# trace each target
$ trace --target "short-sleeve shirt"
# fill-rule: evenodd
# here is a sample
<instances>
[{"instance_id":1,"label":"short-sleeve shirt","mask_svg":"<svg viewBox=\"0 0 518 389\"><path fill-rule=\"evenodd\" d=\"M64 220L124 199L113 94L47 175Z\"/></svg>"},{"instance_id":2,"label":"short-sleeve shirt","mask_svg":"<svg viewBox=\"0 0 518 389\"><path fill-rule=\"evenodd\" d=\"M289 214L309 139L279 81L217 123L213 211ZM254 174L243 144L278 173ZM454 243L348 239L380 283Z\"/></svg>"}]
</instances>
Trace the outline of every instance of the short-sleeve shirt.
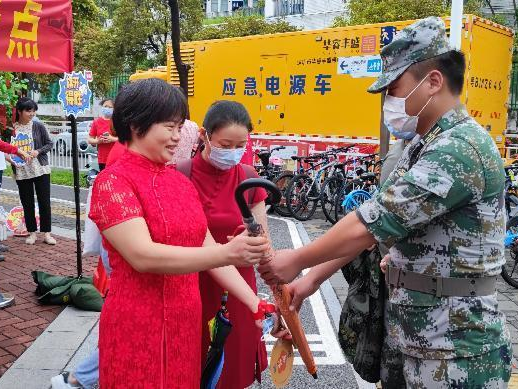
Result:
<instances>
[{"instance_id":1,"label":"short-sleeve shirt","mask_svg":"<svg viewBox=\"0 0 518 389\"><path fill-rule=\"evenodd\" d=\"M90 131L89 136L98 138L105 134L114 135L112 122L110 119L106 119L101 116L93 121ZM107 159L108 155L114 144L114 142L110 143L100 143L97 145L98 153L98 163L106 164Z\"/></svg>"},{"instance_id":2,"label":"short-sleeve shirt","mask_svg":"<svg viewBox=\"0 0 518 389\"><path fill-rule=\"evenodd\" d=\"M504 200L504 173L502 160L494 142L487 132L460 105L443 116L437 124L442 131L422 148L416 161L411 167L411 156L421 140L419 136L415 137L405 150L395 169L376 197L362 205L357 211L357 215L377 240L390 244L391 264L395 267L432 276L466 278L498 275L505 261L503 244L505 231ZM507 343L509 338L504 315L499 311L496 294L476 297L442 297L401 288L392 289L388 298L394 307L396 328L403 353L421 358L444 359L479 355L496 349Z\"/></svg>"}]
</instances>

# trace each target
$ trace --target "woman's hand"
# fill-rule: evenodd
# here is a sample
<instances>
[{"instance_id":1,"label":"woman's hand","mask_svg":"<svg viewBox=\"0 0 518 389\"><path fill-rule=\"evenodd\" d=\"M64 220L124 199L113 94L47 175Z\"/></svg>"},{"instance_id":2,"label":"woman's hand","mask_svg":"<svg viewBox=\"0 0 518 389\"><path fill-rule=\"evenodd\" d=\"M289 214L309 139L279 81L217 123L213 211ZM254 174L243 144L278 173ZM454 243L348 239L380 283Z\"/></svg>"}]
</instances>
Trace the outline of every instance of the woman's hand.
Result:
<instances>
[{"instance_id":1,"label":"woman's hand","mask_svg":"<svg viewBox=\"0 0 518 389\"><path fill-rule=\"evenodd\" d=\"M274 315L274 324L273 328L270 333L274 338L280 338L291 339L291 335L288 329L284 326L280 312L277 309L277 311Z\"/></svg>"},{"instance_id":2,"label":"woman's hand","mask_svg":"<svg viewBox=\"0 0 518 389\"><path fill-rule=\"evenodd\" d=\"M33 158L37 158L39 154L39 151L37 150L31 150L29 153L29 155Z\"/></svg>"},{"instance_id":3,"label":"woman's hand","mask_svg":"<svg viewBox=\"0 0 518 389\"><path fill-rule=\"evenodd\" d=\"M267 238L259 236L260 237L250 237L245 230L244 232L234 238L228 243L222 246L224 250L224 254L227 258L228 264L238 267L246 267L254 265L258 263L268 255L270 247Z\"/></svg>"},{"instance_id":4,"label":"woman's hand","mask_svg":"<svg viewBox=\"0 0 518 389\"><path fill-rule=\"evenodd\" d=\"M27 163L31 161L33 157L31 155L20 149L18 149L17 154L19 156L24 159ZM14 161L10 160L11 164L14 164L16 167L16 163Z\"/></svg>"}]
</instances>

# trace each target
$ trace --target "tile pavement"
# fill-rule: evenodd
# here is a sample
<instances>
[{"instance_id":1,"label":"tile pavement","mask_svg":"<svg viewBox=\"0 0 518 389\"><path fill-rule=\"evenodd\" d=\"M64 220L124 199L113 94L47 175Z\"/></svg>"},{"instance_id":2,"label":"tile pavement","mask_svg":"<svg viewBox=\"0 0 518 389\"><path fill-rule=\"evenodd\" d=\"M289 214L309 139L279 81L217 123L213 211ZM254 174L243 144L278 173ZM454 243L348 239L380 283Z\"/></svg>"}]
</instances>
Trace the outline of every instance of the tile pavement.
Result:
<instances>
[{"instance_id":1,"label":"tile pavement","mask_svg":"<svg viewBox=\"0 0 518 389\"><path fill-rule=\"evenodd\" d=\"M16 305L0 311L0 377L11 366L59 314L63 310L63 306L43 306L38 304L35 292L35 286L31 274L32 270L41 270L49 273L61 275L76 275L76 250L75 241L67 238L57 237L58 244L54 246L48 246L42 242L42 238L33 246L26 245L23 238L12 237L3 243L8 245L10 249L4 262L0 262L0 291L13 293L16 298ZM83 259L83 274L92 274L96 260L92 258Z\"/></svg>"},{"instance_id":2,"label":"tile pavement","mask_svg":"<svg viewBox=\"0 0 518 389\"><path fill-rule=\"evenodd\" d=\"M499 306L506 315L508 327L511 333L511 337L513 344L514 357L518 360L518 289L512 287L500 278L497 285L498 293ZM313 219L302 223L308 234L312 240L319 237L331 227L330 223L323 219ZM330 280L332 286L342 306L347 296L348 287L340 270L332 276Z\"/></svg>"}]
</instances>

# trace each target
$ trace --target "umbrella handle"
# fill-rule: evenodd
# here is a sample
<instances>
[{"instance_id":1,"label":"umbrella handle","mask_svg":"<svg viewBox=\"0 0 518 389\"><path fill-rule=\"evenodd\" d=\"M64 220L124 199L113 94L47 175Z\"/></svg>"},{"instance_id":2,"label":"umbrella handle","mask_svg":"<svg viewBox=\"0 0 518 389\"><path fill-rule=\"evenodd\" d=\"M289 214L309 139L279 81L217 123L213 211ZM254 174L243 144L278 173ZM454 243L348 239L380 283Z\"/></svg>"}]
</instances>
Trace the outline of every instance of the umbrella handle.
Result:
<instances>
[{"instance_id":1,"label":"umbrella handle","mask_svg":"<svg viewBox=\"0 0 518 389\"><path fill-rule=\"evenodd\" d=\"M245 220L252 220L253 216L249 208L246 200L244 196L244 192L249 189L256 187L260 187L270 192L271 194L271 200L272 204L277 204L281 199L282 195L280 191L276 185L270 181L265 179L259 178L251 178L243 181L239 184L235 191L235 199L242 215Z\"/></svg>"}]
</instances>

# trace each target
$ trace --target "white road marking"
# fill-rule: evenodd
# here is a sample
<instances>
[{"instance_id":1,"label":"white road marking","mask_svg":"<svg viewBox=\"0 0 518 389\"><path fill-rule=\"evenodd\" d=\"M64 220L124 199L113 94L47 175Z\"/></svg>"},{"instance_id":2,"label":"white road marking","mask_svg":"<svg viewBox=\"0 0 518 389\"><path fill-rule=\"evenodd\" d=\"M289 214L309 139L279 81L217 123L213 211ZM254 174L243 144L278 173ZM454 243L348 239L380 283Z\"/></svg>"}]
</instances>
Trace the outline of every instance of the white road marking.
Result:
<instances>
[{"instance_id":1,"label":"white road marking","mask_svg":"<svg viewBox=\"0 0 518 389\"><path fill-rule=\"evenodd\" d=\"M310 349L314 352L325 352L325 356L316 356L315 361L317 365L342 365L346 363L344 356L335 335L335 333L322 298L320 290L308 298L318 329L318 334L307 334L307 338L310 343ZM290 220L273 217L274 219L281 220L287 224L290 235L294 248L301 248L303 244L295 224ZM275 340L272 336L265 338L270 351ZM294 365L303 365L302 359L295 356ZM306 274L310 270L305 269L302 274ZM316 341L321 344L312 343Z\"/></svg>"}]
</instances>

